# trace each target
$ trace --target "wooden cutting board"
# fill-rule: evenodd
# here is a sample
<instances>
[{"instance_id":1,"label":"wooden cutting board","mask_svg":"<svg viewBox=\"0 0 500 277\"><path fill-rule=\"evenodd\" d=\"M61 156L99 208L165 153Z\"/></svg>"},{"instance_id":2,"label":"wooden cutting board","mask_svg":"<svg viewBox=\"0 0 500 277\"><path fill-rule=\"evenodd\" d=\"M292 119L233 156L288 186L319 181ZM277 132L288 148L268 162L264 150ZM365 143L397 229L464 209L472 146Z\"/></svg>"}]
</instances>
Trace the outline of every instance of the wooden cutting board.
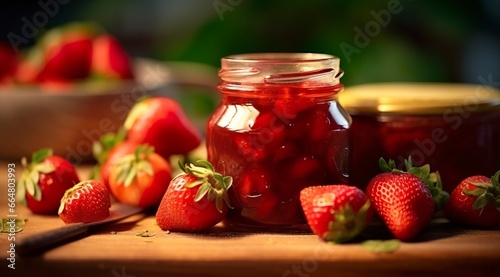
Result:
<instances>
[{"instance_id":1,"label":"wooden cutting board","mask_svg":"<svg viewBox=\"0 0 500 277\"><path fill-rule=\"evenodd\" d=\"M9 233L0 234L1 276L93 276L126 276L130 277L163 276L363 276L425 276L429 275L450 276L500 276L500 230L472 230L456 227L441 219L436 220L422 232L416 241L402 244L395 253L375 253L361 246L360 241L338 245L324 243L311 233L246 233L230 231L219 225L205 234L166 233L156 225L154 214L140 214L113 225L91 229L89 233L71 242L32 256L15 256L15 269L8 269ZM29 219L23 231L14 235L18 238L65 224L56 216L41 216L33 214L23 206L16 205L17 217ZM0 216L6 217L8 210L6 194L7 190L7 167L4 162L0 167ZM371 234L385 234L384 229L373 225ZM137 233L146 231L151 237L138 236ZM363 237L359 240L378 238L374 237Z\"/></svg>"}]
</instances>

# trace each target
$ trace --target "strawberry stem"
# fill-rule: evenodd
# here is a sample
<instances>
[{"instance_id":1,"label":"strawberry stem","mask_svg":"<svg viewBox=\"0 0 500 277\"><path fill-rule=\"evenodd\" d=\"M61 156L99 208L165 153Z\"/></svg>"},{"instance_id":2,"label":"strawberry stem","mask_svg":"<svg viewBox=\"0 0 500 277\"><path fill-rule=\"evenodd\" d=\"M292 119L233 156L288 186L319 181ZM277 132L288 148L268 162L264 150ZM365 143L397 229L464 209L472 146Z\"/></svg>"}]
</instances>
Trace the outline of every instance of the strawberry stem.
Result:
<instances>
[{"instance_id":1,"label":"strawberry stem","mask_svg":"<svg viewBox=\"0 0 500 277\"><path fill-rule=\"evenodd\" d=\"M217 210L222 213L224 202L229 208L233 208L230 203L227 191L232 185L232 177L228 176L223 176L217 172L209 161L199 160L194 163L188 163L184 164L179 161L179 166L184 173L181 174L188 174L197 177L197 180L183 185L187 188L192 188L199 186L195 199L196 203L206 196L210 201L215 200Z\"/></svg>"}]
</instances>

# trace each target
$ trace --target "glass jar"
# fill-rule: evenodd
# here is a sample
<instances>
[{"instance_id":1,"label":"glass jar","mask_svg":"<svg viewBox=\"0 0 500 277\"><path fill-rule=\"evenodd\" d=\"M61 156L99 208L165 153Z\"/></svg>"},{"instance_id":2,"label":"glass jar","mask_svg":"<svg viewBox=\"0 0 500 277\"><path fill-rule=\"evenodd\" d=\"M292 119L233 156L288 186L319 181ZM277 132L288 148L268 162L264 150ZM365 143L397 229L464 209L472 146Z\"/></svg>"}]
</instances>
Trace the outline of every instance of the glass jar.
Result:
<instances>
[{"instance_id":1,"label":"glass jar","mask_svg":"<svg viewBox=\"0 0 500 277\"><path fill-rule=\"evenodd\" d=\"M262 53L229 56L222 58L219 74L221 81L218 87L222 97L220 103L208 121L206 139L209 160L219 172L233 177L233 186L230 192L230 201L233 206L224 222L226 226L241 230L254 229L290 229L307 227L299 201L299 193L304 187L337 183L348 183L349 176L350 134L351 116L338 104L337 95L343 88L340 79L342 75L337 57L323 54L289 53Z\"/></svg>"},{"instance_id":2,"label":"glass jar","mask_svg":"<svg viewBox=\"0 0 500 277\"><path fill-rule=\"evenodd\" d=\"M351 184L364 189L372 177L381 172L378 166L378 158L394 159L399 168L404 168L404 160L411 155L415 165L429 164L432 171L439 171L444 189L450 193L466 177L476 175L492 176L500 167L500 91L488 86L469 84L423 83L378 83L352 86L341 93L339 97L342 104L352 116L353 120L352 126L353 144Z\"/></svg>"}]
</instances>

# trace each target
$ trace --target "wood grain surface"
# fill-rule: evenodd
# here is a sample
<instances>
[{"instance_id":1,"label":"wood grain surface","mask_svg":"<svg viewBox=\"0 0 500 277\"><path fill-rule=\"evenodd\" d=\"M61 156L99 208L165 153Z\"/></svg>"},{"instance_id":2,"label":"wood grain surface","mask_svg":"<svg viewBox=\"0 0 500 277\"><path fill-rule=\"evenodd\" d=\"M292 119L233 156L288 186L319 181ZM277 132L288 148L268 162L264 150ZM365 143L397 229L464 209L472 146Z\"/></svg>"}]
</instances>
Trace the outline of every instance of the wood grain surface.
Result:
<instances>
[{"instance_id":1,"label":"wood grain surface","mask_svg":"<svg viewBox=\"0 0 500 277\"><path fill-rule=\"evenodd\" d=\"M430 276L500 276L500 230L473 230L457 227L442 219L438 219L428 226L414 242L403 243L395 253L375 253L360 246L360 240L386 237L386 229L372 225L367 235L354 242L340 245L327 244L308 232L282 233L247 233L228 230L220 224L204 234L169 233L162 231L155 223L154 212L136 215L112 225L92 228L84 235L69 242L35 255L23 256L16 252L14 269L8 269L9 233L0 234L1 276L68 276L72 277L87 276L129 277L166 276ZM16 210L17 218L29 219L23 231L15 234L16 239L65 224L56 216L36 216L18 203ZM0 163L0 216L4 218L9 213L7 203L7 163ZM83 180L88 172L88 167L82 167L78 170ZM137 236L138 232L149 231L150 237ZM20 168L16 173L20 177Z\"/></svg>"}]
</instances>

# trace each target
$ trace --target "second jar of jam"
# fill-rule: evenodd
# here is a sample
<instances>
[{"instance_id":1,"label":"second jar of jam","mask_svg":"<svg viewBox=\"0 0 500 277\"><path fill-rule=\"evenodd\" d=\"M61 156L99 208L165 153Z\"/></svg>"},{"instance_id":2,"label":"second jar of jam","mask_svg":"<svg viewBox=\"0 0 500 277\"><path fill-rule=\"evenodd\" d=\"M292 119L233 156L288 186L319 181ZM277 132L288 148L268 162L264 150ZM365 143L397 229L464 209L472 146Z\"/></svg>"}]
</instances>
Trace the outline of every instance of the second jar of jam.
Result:
<instances>
[{"instance_id":1,"label":"second jar of jam","mask_svg":"<svg viewBox=\"0 0 500 277\"><path fill-rule=\"evenodd\" d=\"M444 190L450 193L465 178L475 175L491 176L500 169L500 90L490 86L476 84L444 83L378 83L351 86L339 95L340 101L353 117L352 128L353 146L350 184L364 189L372 178L381 171L377 164L380 157L394 160L399 168L404 169L404 160L411 156L415 166L429 164L432 171L438 171L441 177Z\"/></svg>"},{"instance_id":2,"label":"second jar of jam","mask_svg":"<svg viewBox=\"0 0 500 277\"><path fill-rule=\"evenodd\" d=\"M304 187L337 183L348 183L349 178L350 136L351 118L337 101L337 94L344 88L339 79L342 75L337 57L323 54L291 53L260 53L229 56L222 58L219 74L221 81L217 88L221 94L221 101L209 120L207 126L206 140L209 160L220 173L233 177L233 185L230 191L230 200L233 207L225 220L225 225L237 229L247 230L264 229L286 229L303 228L307 227L299 201L299 193Z\"/></svg>"}]
</instances>

